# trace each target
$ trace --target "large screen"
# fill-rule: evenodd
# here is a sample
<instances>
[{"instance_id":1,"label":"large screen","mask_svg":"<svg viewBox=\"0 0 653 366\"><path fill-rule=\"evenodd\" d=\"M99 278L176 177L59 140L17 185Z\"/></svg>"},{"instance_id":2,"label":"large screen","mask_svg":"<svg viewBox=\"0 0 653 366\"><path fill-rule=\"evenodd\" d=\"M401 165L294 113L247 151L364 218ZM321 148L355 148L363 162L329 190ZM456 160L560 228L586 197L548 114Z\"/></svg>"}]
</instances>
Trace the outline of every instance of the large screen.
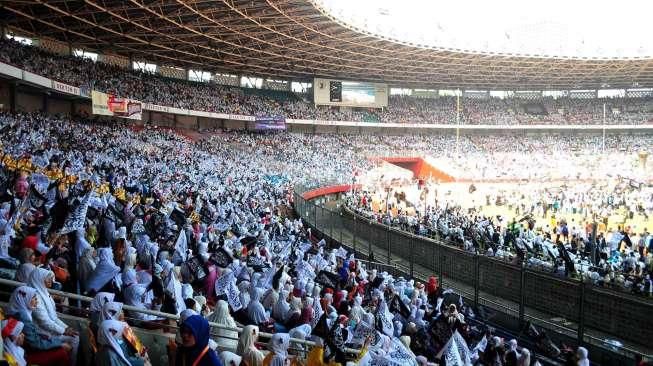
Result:
<instances>
[{"instance_id":1,"label":"large screen","mask_svg":"<svg viewBox=\"0 0 653 366\"><path fill-rule=\"evenodd\" d=\"M350 107L379 108L387 107L388 101L388 89L387 84L364 82L349 81L329 79L314 78L314 102L318 105L324 105Z\"/></svg>"},{"instance_id":2,"label":"large screen","mask_svg":"<svg viewBox=\"0 0 653 366\"><path fill-rule=\"evenodd\" d=\"M367 105L375 103L375 86L371 84L354 82L342 82L342 99L343 103L359 105Z\"/></svg>"},{"instance_id":3,"label":"large screen","mask_svg":"<svg viewBox=\"0 0 653 366\"><path fill-rule=\"evenodd\" d=\"M257 131L269 131L284 130L286 129L285 118L282 116L265 116L267 117L259 116L261 117L256 117L254 129Z\"/></svg>"},{"instance_id":4,"label":"large screen","mask_svg":"<svg viewBox=\"0 0 653 366\"><path fill-rule=\"evenodd\" d=\"M338 81L330 81L329 83L330 101L333 102L342 102L342 82Z\"/></svg>"}]
</instances>

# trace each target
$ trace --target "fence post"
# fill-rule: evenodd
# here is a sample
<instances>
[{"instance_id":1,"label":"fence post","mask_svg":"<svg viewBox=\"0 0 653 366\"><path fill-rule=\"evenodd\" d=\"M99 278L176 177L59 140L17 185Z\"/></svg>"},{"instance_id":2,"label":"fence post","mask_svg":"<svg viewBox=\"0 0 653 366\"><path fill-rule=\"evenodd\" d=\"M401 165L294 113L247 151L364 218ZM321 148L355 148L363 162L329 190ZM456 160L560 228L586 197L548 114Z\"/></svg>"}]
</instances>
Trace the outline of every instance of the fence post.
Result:
<instances>
[{"instance_id":1,"label":"fence post","mask_svg":"<svg viewBox=\"0 0 653 366\"><path fill-rule=\"evenodd\" d=\"M524 324L524 311L525 305L524 307L525 297L525 270L523 262L520 268L520 281L519 314L519 322L520 326Z\"/></svg>"},{"instance_id":2,"label":"fence post","mask_svg":"<svg viewBox=\"0 0 653 366\"><path fill-rule=\"evenodd\" d=\"M339 227L340 235L340 244L343 244L343 233L345 224L344 224L343 220L342 209L339 213L339 217L340 223Z\"/></svg>"},{"instance_id":3,"label":"fence post","mask_svg":"<svg viewBox=\"0 0 653 366\"><path fill-rule=\"evenodd\" d=\"M329 214L329 218L330 228L329 230L331 239L333 240L334 238L333 234L334 222L334 211L332 210L328 210Z\"/></svg>"},{"instance_id":4,"label":"fence post","mask_svg":"<svg viewBox=\"0 0 653 366\"><path fill-rule=\"evenodd\" d=\"M414 238L412 235L410 238L409 244L409 248L410 270L410 277L414 279Z\"/></svg>"},{"instance_id":5,"label":"fence post","mask_svg":"<svg viewBox=\"0 0 653 366\"><path fill-rule=\"evenodd\" d=\"M438 255L439 249L437 245L434 245L432 255L431 263L433 274L434 275L436 275L436 271L440 272L439 271L438 260ZM441 278L438 278L439 283L441 283Z\"/></svg>"},{"instance_id":6,"label":"fence post","mask_svg":"<svg viewBox=\"0 0 653 366\"><path fill-rule=\"evenodd\" d=\"M356 238L358 226L356 218L356 215L353 215L353 250L356 256L358 256L356 250Z\"/></svg>"},{"instance_id":7,"label":"fence post","mask_svg":"<svg viewBox=\"0 0 653 366\"><path fill-rule=\"evenodd\" d=\"M313 209L313 216L314 220L313 225L318 231L319 229L319 228L317 224L317 203L315 202L312 203Z\"/></svg>"},{"instance_id":8,"label":"fence post","mask_svg":"<svg viewBox=\"0 0 653 366\"><path fill-rule=\"evenodd\" d=\"M585 291L585 285L581 277L580 288L580 293L579 310L578 333L577 338L578 336L578 345L581 346L584 344L584 313Z\"/></svg>"},{"instance_id":9,"label":"fence post","mask_svg":"<svg viewBox=\"0 0 653 366\"><path fill-rule=\"evenodd\" d=\"M387 226L387 232L386 230L387 238L387 264L391 264L391 247L390 232L390 228L391 227Z\"/></svg>"},{"instance_id":10,"label":"fence post","mask_svg":"<svg viewBox=\"0 0 653 366\"><path fill-rule=\"evenodd\" d=\"M474 255L475 269L474 291L474 304L477 309L479 305L479 298L480 276L480 272L479 268L480 262L479 256L480 255L476 254Z\"/></svg>"},{"instance_id":11,"label":"fence post","mask_svg":"<svg viewBox=\"0 0 653 366\"><path fill-rule=\"evenodd\" d=\"M443 248L443 246L439 246L439 251L438 249L439 255L439 261L440 259L439 267L440 285L443 289L444 287L444 283L445 283L443 275L444 264L445 260L445 256L442 252Z\"/></svg>"},{"instance_id":12,"label":"fence post","mask_svg":"<svg viewBox=\"0 0 653 366\"><path fill-rule=\"evenodd\" d=\"M377 233L378 233L378 228L374 227L372 224L371 220L370 219L369 225L370 233L370 237L368 240L368 251L367 255L368 259L369 259L373 252L372 247L372 242L371 238L372 236L372 232Z\"/></svg>"}]
</instances>

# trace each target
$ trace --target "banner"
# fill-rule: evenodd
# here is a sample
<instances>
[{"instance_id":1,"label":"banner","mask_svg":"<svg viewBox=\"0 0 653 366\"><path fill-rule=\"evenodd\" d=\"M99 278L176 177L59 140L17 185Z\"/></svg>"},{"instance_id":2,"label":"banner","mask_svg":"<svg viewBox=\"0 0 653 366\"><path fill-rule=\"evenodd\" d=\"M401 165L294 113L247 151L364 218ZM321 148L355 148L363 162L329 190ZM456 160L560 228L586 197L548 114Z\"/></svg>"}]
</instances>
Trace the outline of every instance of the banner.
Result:
<instances>
[{"instance_id":1,"label":"banner","mask_svg":"<svg viewBox=\"0 0 653 366\"><path fill-rule=\"evenodd\" d=\"M57 91L68 94L71 94L79 96L80 94L80 88L79 88L53 80L52 83L52 88Z\"/></svg>"},{"instance_id":2,"label":"banner","mask_svg":"<svg viewBox=\"0 0 653 366\"><path fill-rule=\"evenodd\" d=\"M162 106L150 103L143 103L143 109L146 110L154 111L158 112L169 113L169 107L165 106Z\"/></svg>"},{"instance_id":3,"label":"banner","mask_svg":"<svg viewBox=\"0 0 653 366\"><path fill-rule=\"evenodd\" d=\"M91 98L92 85L88 84L82 84L79 89L80 95L80 96L88 98Z\"/></svg>"},{"instance_id":4,"label":"banner","mask_svg":"<svg viewBox=\"0 0 653 366\"><path fill-rule=\"evenodd\" d=\"M286 130L285 118L281 116L273 116L271 117L256 117L255 124L255 130L259 131L282 130Z\"/></svg>"},{"instance_id":5,"label":"banner","mask_svg":"<svg viewBox=\"0 0 653 366\"><path fill-rule=\"evenodd\" d=\"M92 114L111 116L139 120L142 118L142 102L126 98L121 98L94 90L92 92Z\"/></svg>"}]
</instances>

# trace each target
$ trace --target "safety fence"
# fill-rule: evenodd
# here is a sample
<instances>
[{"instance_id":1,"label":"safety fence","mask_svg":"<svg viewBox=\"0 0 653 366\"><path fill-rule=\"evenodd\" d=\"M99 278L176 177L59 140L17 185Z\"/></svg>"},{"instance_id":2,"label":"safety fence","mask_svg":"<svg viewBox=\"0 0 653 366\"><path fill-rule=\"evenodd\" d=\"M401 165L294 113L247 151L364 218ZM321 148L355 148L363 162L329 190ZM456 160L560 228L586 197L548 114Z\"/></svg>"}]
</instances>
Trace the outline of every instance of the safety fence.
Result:
<instances>
[{"instance_id":1,"label":"safety fence","mask_svg":"<svg viewBox=\"0 0 653 366\"><path fill-rule=\"evenodd\" d=\"M174 341L178 328L179 316L172 314L147 309L143 309L123 304L123 310L125 314L125 320L133 326L136 334L147 349L153 365L168 365L167 347L170 342ZM54 297L67 300L64 305L57 305L62 320L79 332L80 336L80 360L91 360L91 349L88 340L88 304L94 300L89 297L66 292L49 289L49 293ZM218 345L218 350L236 352L236 345L243 330L241 326L229 327L209 321L211 337ZM290 344L289 351L291 355L304 359L310 350L317 344L309 340L290 338ZM19 282L0 278L0 297L7 299L13 289L26 284ZM157 322L144 322L134 314L145 314L155 316L161 320ZM259 344L265 350L265 342L260 342L271 338L273 334L259 331ZM347 354L353 359L359 354L360 350L349 348L345 348ZM233 334L231 337L224 334Z\"/></svg>"},{"instance_id":2,"label":"safety fence","mask_svg":"<svg viewBox=\"0 0 653 366\"><path fill-rule=\"evenodd\" d=\"M357 257L364 258L376 263L385 263L385 272L426 281L430 275L438 277L441 284L454 289L477 306L483 304L517 316L520 324L529 321L544 324L573 336L579 344L594 344L614 349L614 345L604 342L606 338L614 337L636 345L637 350L620 346L619 351L632 355L649 353L648 339L653 339L653 318L647 315L653 313L653 301L569 279L565 279L497 259L468 252L436 239L415 235L365 218L340 205L323 197L308 201L297 190L294 194L295 211L311 227L336 245L342 245L354 251ZM591 327L592 332L585 331Z\"/></svg>"}]
</instances>

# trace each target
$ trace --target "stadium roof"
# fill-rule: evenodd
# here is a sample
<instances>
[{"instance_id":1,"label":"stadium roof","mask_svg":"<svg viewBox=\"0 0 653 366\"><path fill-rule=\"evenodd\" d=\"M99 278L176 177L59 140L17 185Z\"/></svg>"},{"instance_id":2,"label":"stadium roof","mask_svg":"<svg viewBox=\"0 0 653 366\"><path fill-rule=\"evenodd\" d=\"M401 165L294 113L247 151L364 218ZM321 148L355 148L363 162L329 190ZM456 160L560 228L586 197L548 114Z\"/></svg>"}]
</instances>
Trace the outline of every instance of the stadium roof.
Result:
<instances>
[{"instance_id":1,"label":"stadium roof","mask_svg":"<svg viewBox=\"0 0 653 366\"><path fill-rule=\"evenodd\" d=\"M248 75L305 79L313 76L384 82L393 86L446 89L458 88L480 90L542 90L653 87L653 58L604 59L534 56L517 56L430 47L384 38L354 27L334 17L316 2L309 0L234 0L212 1L166 0L100 0L70 1L58 0L2 1L0 16L6 26L20 29L31 36L48 36L84 48L127 56L160 64L217 72L227 72Z\"/></svg>"}]
</instances>

